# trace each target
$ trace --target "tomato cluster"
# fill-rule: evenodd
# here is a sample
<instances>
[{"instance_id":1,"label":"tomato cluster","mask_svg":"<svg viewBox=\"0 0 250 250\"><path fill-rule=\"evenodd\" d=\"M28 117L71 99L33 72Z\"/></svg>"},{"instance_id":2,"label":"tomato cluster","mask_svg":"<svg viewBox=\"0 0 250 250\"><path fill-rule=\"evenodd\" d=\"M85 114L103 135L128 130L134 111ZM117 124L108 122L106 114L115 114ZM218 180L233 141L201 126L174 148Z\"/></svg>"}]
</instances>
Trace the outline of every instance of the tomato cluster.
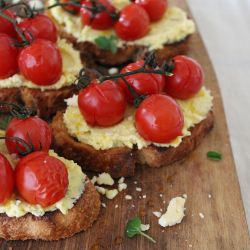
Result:
<instances>
[{"instance_id":1,"label":"tomato cluster","mask_svg":"<svg viewBox=\"0 0 250 250\"><path fill-rule=\"evenodd\" d=\"M29 18L24 18L14 26L11 22L3 17L0 17L0 52L1 56L0 63L0 79L6 79L19 72L28 80L32 81L34 84L46 86L47 85L51 85L55 83L60 79L62 72L62 60L60 52L55 44L57 40L58 36L56 27L52 20L47 16L43 14L38 14ZM16 17L12 11L9 9L2 12L14 21ZM18 44L20 45L25 40L27 43L19 48Z\"/></svg>"},{"instance_id":2,"label":"tomato cluster","mask_svg":"<svg viewBox=\"0 0 250 250\"><path fill-rule=\"evenodd\" d=\"M68 173L66 167L63 162L54 157L50 156L48 152L51 142L51 130L46 122L37 117L31 117L24 119L14 118L9 124L6 131L6 138L5 142L9 152L11 154L27 153L27 144L34 151L30 153L18 160L15 170L13 170L9 161L4 155L0 153L0 181L1 185L0 194L0 204L5 204L12 195L15 187L20 198L31 204L38 204L43 207L47 207L62 199L65 195L68 187Z\"/></svg>"},{"instance_id":3,"label":"tomato cluster","mask_svg":"<svg viewBox=\"0 0 250 250\"><path fill-rule=\"evenodd\" d=\"M118 37L122 39L127 41L134 40L138 39L146 35L149 30L150 22L154 22L160 20L164 14L167 8L167 0L135 0L130 4L121 9L120 13L118 14L114 6L112 5L110 0L100 0L96 1L90 0L82 0L80 3L82 7L78 7L71 5L64 7L70 10L76 12L80 12L83 24L86 25L91 26L93 29L102 30L108 29L113 27ZM69 2L69 0L64 0L65 3Z\"/></svg>"},{"instance_id":4,"label":"tomato cluster","mask_svg":"<svg viewBox=\"0 0 250 250\"><path fill-rule=\"evenodd\" d=\"M146 140L158 143L167 143L183 133L184 118L179 106L174 98L185 100L195 95L200 89L204 80L203 72L201 66L194 60L185 56L177 56L173 58L173 74L169 75L152 73L149 66L146 68L148 72L137 72L135 71L145 66L145 60L140 60L126 66L122 69L117 82L113 80L107 80L101 83L96 80L92 81L88 86L81 91L78 97L78 106L87 123L92 126L106 127L115 125L123 119L125 114L125 110L127 103L132 104L139 95L145 98L140 104L135 113L135 125L139 134Z\"/></svg>"}]
</instances>

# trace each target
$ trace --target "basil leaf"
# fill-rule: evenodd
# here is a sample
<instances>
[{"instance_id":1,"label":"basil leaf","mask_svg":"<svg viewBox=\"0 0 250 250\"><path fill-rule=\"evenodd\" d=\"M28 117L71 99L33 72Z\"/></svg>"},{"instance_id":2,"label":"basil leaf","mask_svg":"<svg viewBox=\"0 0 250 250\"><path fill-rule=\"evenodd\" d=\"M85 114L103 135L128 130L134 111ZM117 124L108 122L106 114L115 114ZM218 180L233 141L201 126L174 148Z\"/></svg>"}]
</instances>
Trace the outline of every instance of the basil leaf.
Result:
<instances>
[{"instance_id":1,"label":"basil leaf","mask_svg":"<svg viewBox=\"0 0 250 250\"><path fill-rule=\"evenodd\" d=\"M97 37L95 40L96 45L100 48L104 50L109 50L114 54L116 53L118 48L117 49L117 44L118 40L117 37L116 37L112 35L113 36L108 37L102 36Z\"/></svg>"},{"instance_id":2,"label":"basil leaf","mask_svg":"<svg viewBox=\"0 0 250 250\"><path fill-rule=\"evenodd\" d=\"M6 130L7 127L12 118L12 116L3 116L5 117L1 117L0 120L0 129L2 130Z\"/></svg>"},{"instance_id":3,"label":"basil leaf","mask_svg":"<svg viewBox=\"0 0 250 250\"><path fill-rule=\"evenodd\" d=\"M214 151L210 151L207 153L207 157L212 160L216 161L220 161L222 158L222 154L218 152Z\"/></svg>"}]
</instances>

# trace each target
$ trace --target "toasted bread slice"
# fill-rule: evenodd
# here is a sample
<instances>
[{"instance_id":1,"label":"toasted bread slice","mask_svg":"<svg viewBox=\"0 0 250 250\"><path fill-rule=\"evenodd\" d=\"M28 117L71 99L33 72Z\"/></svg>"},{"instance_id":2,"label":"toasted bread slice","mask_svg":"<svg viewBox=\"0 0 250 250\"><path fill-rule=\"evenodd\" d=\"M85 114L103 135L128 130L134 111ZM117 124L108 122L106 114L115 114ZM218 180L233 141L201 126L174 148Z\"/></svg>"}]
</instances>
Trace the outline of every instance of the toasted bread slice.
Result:
<instances>
[{"instance_id":1,"label":"toasted bread slice","mask_svg":"<svg viewBox=\"0 0 250 250\"><path fill-rule=\"evenodd\" d=\"M126 63L134 61L138 59L144 58L147 51L144 46L128 46L121 48L114 54L110 51L98 48L95 44L88 42L77 42L76 38L69 34L63 31L60 31L60 36L65 39L69 42L73 44L76 49L80 50L82 60L88 67L97 64L108 66L117 66L122 65ZM169 45L165 45L163 49L156 50L156 58L159 64L166 60L170 59L174 56L187 53L189 46L189 36L182 41Z\"/></svg>"},{"instance_id":2,"label":"toasted bread slice","mask_svg":"<svg viewBox=\"0 0 250 250\"><path fill-rule=\"evenodd\" d=\"M54 118L51 125L53 133L53 146L55 150L65 157L73 160L85 169L97 172L107 172L116 178L123 176L133 176L136 165L145 165L156 168L159 167L166 166L174 162L182 159L195 149L205 135L212 129L214 120L212 111L210 111L205 119L191 129L191 135L187 137L184 137L182 143L176 148L173 147L165 148L153 146L149 146L140 150L124 147L114 148L107 150L95 150L92 146L79 142L69 134L63 120L63 113L59 111Z\"/></svg>"},{"instance_id":3,"label":"toasted bread slice","mask_svg":"<svg viewBox=\"0 0 250 250\"><path fill-rule=\"evenodd\" d=\"M70 98L73 94L77 92L74 84L70 86L66 87L56 90L48 90L42 91L39 89L34 89L25 87L21 88L0 88L0 101L4 101L9 102L23 104L28 107L37 112L37 115L44 119L48 119L55 115L57 111L64 109L66 106L64 99Z\"/></svg>"},{"instance_id":4,"label":"toasted bread slice","mask_svg":"<svg viewBox=\"0 0 250 250\"><path fill-rule=\"evenodd\" d=\"M9 217L5 214L0 214L0 238L3 238L7 240L26 240L30 239L39 240L48 240L46 241L58 240L62 238L70 237L79 232L84 231L90 227L97 218L99 213L100 207L100 198L93 184L89 180L86 184L84 192L80 198L71 210L69 210L68 214L64 215L59 211L45 213L45 215L41 217L37 217L33 215L29 214L19 218L13 217Z\"/></svg>"}]
</instances>

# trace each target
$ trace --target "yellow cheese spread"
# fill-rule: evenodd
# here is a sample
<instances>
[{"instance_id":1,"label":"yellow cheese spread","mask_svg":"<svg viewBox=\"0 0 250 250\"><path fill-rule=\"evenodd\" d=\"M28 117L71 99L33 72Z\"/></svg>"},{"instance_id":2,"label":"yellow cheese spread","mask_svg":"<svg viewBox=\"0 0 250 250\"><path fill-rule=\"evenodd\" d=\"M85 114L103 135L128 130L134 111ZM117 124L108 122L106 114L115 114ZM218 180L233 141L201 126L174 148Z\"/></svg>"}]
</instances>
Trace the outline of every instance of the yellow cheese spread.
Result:
<instances>
[{"instance_id":1,"label":"yellow cheese spread","mask_svg":"<svg viewBox=\"0 0 250 250\"><path fill-rule=\"evenodd\" d=\"M58 82L52 85L48 86L41 86L37 85L26 79L20 74L16 74L11 77L8 78L3 80L0 80L0 88L26 87L31 88L41 89L42 91L46 90L59 89L68 86L72 85L76 79L82 67L81 61L80 58L80 53L72 47L72 45L68 43L63 39L59 39L57 44L62 56L63 68L62 76L61 77Z\"/></svg>"},{"instance_id":2,"label":"yellow cheese spread","mask_svg":"<svg viewBox=\"0 0 250 250\"><path fill-rule=\"evenodd\" d=\"M131 148L135 145L140 149L149 145L153 142L144 140L138 133L135 126L134 116L135 110L134 108L128 108L125 117L123 121L116 125L108 128L92 127L88 125L81 114L77 105L77 96L75 96L67 102L68 106L64 114L64 122L70 135L76 138L81 142L88 144L99 150L104 150L116 147L121 147L125 146ZM167 144L161 144L153 143L158 146L163 147L177 147L182 142L182 138L191 135L189 129L205 119L212 106L212 102L213 98L208 90L204 86L194 97L184 101L182 100L177 100L180 106L184 116L184 120L183 135L178 137L169 143Z\"/></svg>"},{"instance_id":3,"label":"yellow cheese spread","mask_svg":"<svg viewBox=\"0 0 250 250\"><path fill-rule=\"evenodd\" d=\"M118 47L122 47L125 45L130 45L147 46L150 50L159 49L163 48L164 44L171 44L180 41L184 39L189 35L195 32L195 26L193 21L187 18L187 14L179 8L175 7L171 7L166 11L164 16L160 21L150 24L150 30L148 34L144 37L140 39L134 41L126 42L120 39L118 41ZM61 7L57 7L50 10L51 14L58 24L62 26L65 32L72 35L76 38L78 42L83 42L87 41L95 44L95 39L100 36L110 37L112 35L116 35L113 29L103 31L95 30L88 26L84 26L82 25L80 16L75 16L68 13L64 11ZM113 5L120 9L126 5L129 4L129 0L112 0ZM49 0L50 5L51 4L55 3L56 0Z\"/></svg>"},{"instance_id":4,"label":"yellow cheese spread","mask_svg":"<svg viewBox=\"0 0 250 250\"><path fill-rule=\"evenodd\" d=\"M28 213L30 213L36 216L43 216L47 212L51 212L57 210L61 211L63 214L67 214L68 210L70 210L81 196L84 191L85 186L86 182L86 175L82 172L81 167L72 161L66 159L58 156L54 151L50 150L49 155L57 158L62 161L65 165L68 171L69 184L67 192L64 198L54 204L50 207L44 208L39 205L32 205L18 198L18 196L14 194L9 201L4 204L0 204L0 214L3 213L7 214L7 216L12 217L19 217L23 216ZM10 161L13 167L15 166L17 159L14 157L8 154L3 142L0 142L0 152L4 154ZM0 131L0 135L5 133L2 131Z\"/></svg>"}]
</instances>

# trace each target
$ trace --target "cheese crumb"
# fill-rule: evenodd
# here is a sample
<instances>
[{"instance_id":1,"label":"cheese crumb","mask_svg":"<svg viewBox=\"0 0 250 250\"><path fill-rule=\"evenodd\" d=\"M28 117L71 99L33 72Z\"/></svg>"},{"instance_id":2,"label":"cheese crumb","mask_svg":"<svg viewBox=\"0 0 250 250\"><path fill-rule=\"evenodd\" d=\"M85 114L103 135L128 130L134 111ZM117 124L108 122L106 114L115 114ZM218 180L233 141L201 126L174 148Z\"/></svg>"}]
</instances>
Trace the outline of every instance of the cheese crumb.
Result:
<instances>
[{"instance_id":1,"label":"cheese crumb","mask_svg":"<svg viewBox=\"0 0 250 250\"><path fill-rule=\"evenodd\" d=\"M210 194L209 193L208 198L211 199L212 195Z\"/></svg>"},{"instance_id":2,"label":"cheese crumb","mask_svg":"<svg viewBox=\"0 0 250 250\"><path fill-rule=\"evenodd\" d=\"M132 196L130 195L126 195L125 198L127 200L132 200Z\"/></svg>"},{"instance_id":3,"label":"cheese crumb","mask_svg":"<svg viewBox=\"0 0 250 250\"><path fill-rule=\"evenodd\" d=\"M127 189L127 184L125 183L120 183L119 185L118 183L118 188L119 192L123 191L123 190Z\"/></svg>"},{"instance_id":4,"label":"cheese crumb","mask_svg":"<svg viewBox=\"0 0 250 250\"><path fill-rule=\"evenodd\" d=\"M199 213L200 218L204 219L204 217L205 217L203 213Z\"/></svg>"},{"instance_id":5,"label":"cheese crumb","mask_svg":"<svg viewBox=\"0 0 250 250\"><path fill-rule=\"evenodd\" d=\"M66 102L67 106L79 107L78 106L78 95L73 95L73 96L69 98L64 100Z\"/></svg>"},{"instance_id":6,"label":"cheese crumb","mask_svg":"<svg viewBox=\"0 0 250 250\"><path fill-rule=\"evenodd\" d=\"M134 181L135 186L138 182L136 181Z\"/></svg>"},{"instance_id":7,"label":"cheese crumb","mask_svg":"<svg viewBox=\"0 0 250 250\"><path fill-rule=\"evenodd\" d=\"M141 224L141 231L148 231L150 229L150 225L148 224Z\"/></svg>"},{"instance_id":8,"label":"cheese crumb","mask_svg":"<svg viewBox=\"0 0 250 250\"><path fill-rule=\"evenodd\" d=\"M139 192L143 191L142 190L141 188L137 187L136 186L136 191Z\"/></svg>"},{"instance_id":9,"label":"cheese crumb","mask_svg":"<svg viewBox=\"0 0 250 250\"><path fill-rule=\"evenodd\" d=\"M146 195L141 196L144 198L142 199L146 199Z\"/></svg>"},{"instance_id":10,"label":"cheese crumb","mask_svg":"<svg viewBox=\"0 0 250 250\"><path fill-rule=\"evenodd\" d=\"M106 197L109 199L114 199L118 193L118 190L117 189L114 189L110 190L106 190Z\"/></svg>"},{"instance_id":11,"label":"cheese crumb","mask_svg":"<svg viewBox=\"0 0 250 250\"><path fill-rule=\"evenodd\" d=\"M103 174L99 174L99 176L97 178L97 183L100 185L104 184L105 185L110 185L110 186L114 185L114 181L110 175L109 173L101 173Z\"/></svg>"},{"instance_id":12,"label":"cheese crumb","mask_svg":"<svg viewBox=\"0 0 250 250\"><path fill-rule=\"evenodd\" d=\"M173 198L170 202L167 209L167 212L161 216L158 222L162 227L172 226L181 222L185 215L184 213L185 207L184 207L186 199L181 197L175 197L177 198Z\"/></svg>"},{"instance_id":13,"label":"cheese crumb","mask_svg":"<svg viewBox=\"0 0 250 250\"><path fill-rule=\"evenodd\" d=\"M116 204L115 207L116 208L118 208L120 206Z\"/></svg>"},{"instance_id":14,"label":"cheese crumb","mask_svg":"<svg viewBox=\"0 0 250 250\"><path fill-rule=\"evenodd\" d=\"M158 195L162 198L163 196L163 194Z\"/></svg>"},{"instance_id":15,"label":"cheese crumb","mask_svg":"<svg viewBox=\"0 0 250 250\"><path fill-rule=\"evenodd\" d=\"M106 208L106 204L105 203L101 203L101 206L105 208Z\"/></svg>"},{"instance_id":16,"label":"cheese crumb","mask_svg":"<svg viewBox=\"0 0 250 250\"><path fill-rule=\"evenodd\" d=\"M183 194L183 198L187 199L187 194Z\"/></svg>"},{"instance_id":17,"label":"cheese crumb","mask_svg":"<svg viewBox=\"0 0 250 250\"><path fill-rule=\"evenodd\" d=\"M96 175L95 177L94 175L92 179L91 178L91 183L94 184L96 183L97 179Z\"/></svg>"},{"instance_id":18,"label":"cheese crumb","mask_svg":"<svg viewBox=\"0 0 250 250\"><path fill-rule=\"evenodd\" d=\"M110 75L113 75L118 73L119 72L118 68L112 67L114 68L110 68L108 72Z\"/></svg>"},{"instance_id":19,"label":"cheese crumb","mask_svg":"<svg viewBox=\"0 0 250 250\"><path fill-rule=\"evenodd\" d=\"M119 185L120 184L124 183L125 178L123 177L121 177L118 181Z\"/></svg>"},{"instance_id":20,"label":"cheese crumb","mask_svg":"<svg viewBox=\"0 0 250 250\"><path fill-rule=\"evenodd\" d=\"M189 244L189 248L192 248L192 244Z\"/></svg>"},{"instance_id":21,"label":"cheese crumb","mask_svg":"<svg viewBox=\"0 0 250 250\"><path fill-rule=\"evenodd\" d=\"M106 191L106 189L102 187L96 186L95 187L96 189L100 194L105 195Z\"/></svg>"},{"instance_id":22,"label":"cheese crumb","mask_svg":"<svg viewBox=\"0 0 250 250\"><path fill-rule=\"evenodd\" d=\"M161 212L155 211L152 213L158 218L160 218L162 214Z\"/></svg>"}]
</instances>

